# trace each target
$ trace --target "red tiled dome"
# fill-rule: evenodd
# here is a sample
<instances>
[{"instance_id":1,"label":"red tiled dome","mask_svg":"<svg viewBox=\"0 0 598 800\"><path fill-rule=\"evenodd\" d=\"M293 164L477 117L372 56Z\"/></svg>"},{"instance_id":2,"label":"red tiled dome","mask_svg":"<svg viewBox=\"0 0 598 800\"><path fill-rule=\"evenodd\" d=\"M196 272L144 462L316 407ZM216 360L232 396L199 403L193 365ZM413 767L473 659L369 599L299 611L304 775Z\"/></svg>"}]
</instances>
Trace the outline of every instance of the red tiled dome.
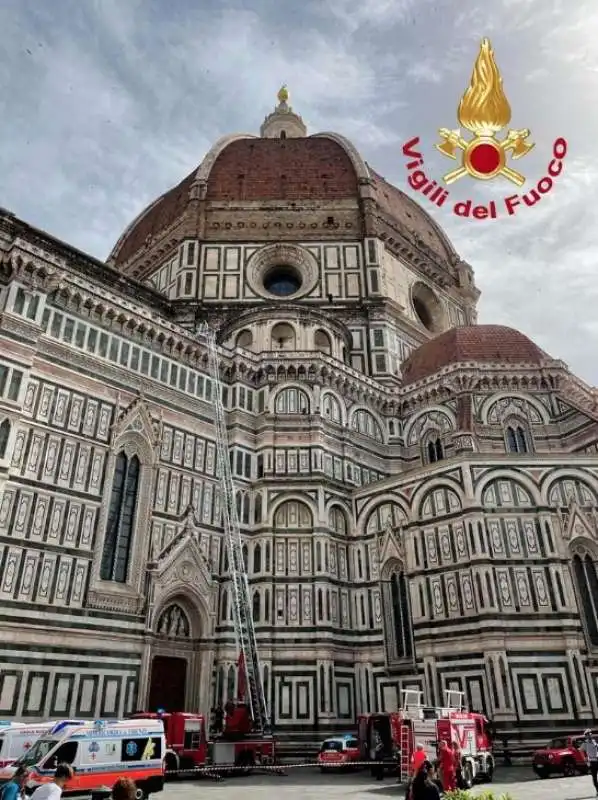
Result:
<instances>
[{"instance_id":1,"label":"red tiled dome","mask_svg":"<svg viewBox=\"0 0 598 800\"><path fill-rule=\"evenodd\" d=\"M367 184L369 195L382 214L395 220L431 248L442 261L450 260L453 253L451 244L430 215L413 200L366 165L351 143L338 134L324 133L311 136L281 139L242 135L226 137L217 142L201 164L191 172L176 186L165 193L147 207L124 232L112 251L108 262L125 268L158 237L167 236L166 251L184 238L198 236L200 227L197 200L203 198L208 205L252 201L274 202L280 205L340 201L352 201L356 207L361 207L362 186Z\"/></svg>"},{"instance_id":2,"label":"red tiled dome","mask_svg":"<svg viewBox=\"0 0 598 800\"><path fill-rule=\"evenodd\" d=\"M409 384L433 375L448 366L459 363L470 362L521 364L540 364L550 357L525 335L512 328L496 325L459 326L451 329L420 346L403 362L402 371L404 384Z\"/></svg>"}]
</instances>

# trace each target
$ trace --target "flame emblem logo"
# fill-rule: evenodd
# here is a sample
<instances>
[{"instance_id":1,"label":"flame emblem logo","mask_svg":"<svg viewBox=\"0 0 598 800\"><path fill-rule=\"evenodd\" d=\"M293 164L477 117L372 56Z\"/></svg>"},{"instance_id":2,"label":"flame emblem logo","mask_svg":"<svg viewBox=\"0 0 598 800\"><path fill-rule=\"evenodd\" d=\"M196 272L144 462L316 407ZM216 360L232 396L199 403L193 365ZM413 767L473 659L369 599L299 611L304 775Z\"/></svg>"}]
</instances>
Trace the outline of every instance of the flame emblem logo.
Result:
<instances>
[{"instance_id":1,"label":"flame emblem logo","mask_svg":"<svg viewBox=\"0 0 598 800\"><path fill-rule=\"evenodd\" d=\"M457 160L457 151L461 152L461 166L445 175L443 179L446 184L451 184L467 175L475 179L487 181L502 176L518 186L523 186L526 180L524 176L507 165L507 153L514 161L528 154L535 145L526 141L530 135L530 129L509 130L503 139L499 140L496 135L509 125L511 118L511 108L504 92L502 79L494 58L494 52L488 39L484 37L473 71L470 84L459 103L457 117L459 124L474 136L469 141L464 138L459 130L439 129L440 143L436 144L436 149L448 158Z\"/></svg>"}]
</instances>

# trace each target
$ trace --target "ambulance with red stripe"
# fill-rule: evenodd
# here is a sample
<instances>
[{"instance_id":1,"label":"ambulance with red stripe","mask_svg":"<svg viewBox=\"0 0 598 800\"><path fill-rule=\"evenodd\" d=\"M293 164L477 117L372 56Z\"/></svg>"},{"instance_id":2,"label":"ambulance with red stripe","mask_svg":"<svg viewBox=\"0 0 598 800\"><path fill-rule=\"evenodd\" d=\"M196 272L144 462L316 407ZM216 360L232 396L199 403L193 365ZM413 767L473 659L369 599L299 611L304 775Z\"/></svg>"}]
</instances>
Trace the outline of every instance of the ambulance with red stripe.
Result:
<instances>
[{"instance_id":1,"label":"ambulance with red stripe","mask_svg":"<svg viewBox=\"0 0 598 800\"><path fill-rule=\"evenodd\" d=\"M0 772L0 782L9 780L16 768L23 764L30 772L26 788L28 794L40 785L51 781L58 763L69 763L74 771L73 778L64 786L64 796L88 795L92 792L110 791L119 778L126 777L134 781L137 787L137 796L139 800L163 789L164 781L164 768L163 763L165 748L164 728L161 720L131 720L117 721L102 720L75 724L70 721L59 722L43 736L11 767Z\"/></svg>"},{"instance_id":2,"label":"ambulance with red stripe","mask_svg":"<svg viewBox=\"0 0 598 800\"><path fill-rule=\"evenodd\" d=\"M0 768L8 766L23 756L40 737L45 735L57 724L56 720L46 722L31 724L8 721L0 723ZM76 724L77 720L71 723Z\"/></svg>"}]
</instances>

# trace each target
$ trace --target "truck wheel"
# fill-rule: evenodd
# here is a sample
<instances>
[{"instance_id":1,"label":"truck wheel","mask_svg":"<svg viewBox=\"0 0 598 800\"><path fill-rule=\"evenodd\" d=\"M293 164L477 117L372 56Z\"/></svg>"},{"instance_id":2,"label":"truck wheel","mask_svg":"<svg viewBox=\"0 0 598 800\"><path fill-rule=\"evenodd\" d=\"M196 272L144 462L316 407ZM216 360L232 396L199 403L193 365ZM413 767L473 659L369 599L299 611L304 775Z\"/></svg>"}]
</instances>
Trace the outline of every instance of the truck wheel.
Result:
<instances>
[{"instance_id":1,"label":"truck wheel","mask_svg":"<svg viewBox=\"0 0 598 800\"><path fill-rule=\"evenodd\" d=\"M468 790L472 788L473 784L473 772L471 764L467 761L462 768L462 780L464 789Z\"/></svg>"},{"instance_id":2,"label":"truck wheel","mask_svg":"<svg viewBox=\"0 0 598 800\"><path fill-rule=\"evenodd\" d=\"M170 774L175 773L178 769L178 760L174 754L168 753L164 759L164 769L165 773Z\"/></svg>"}]
</instances>

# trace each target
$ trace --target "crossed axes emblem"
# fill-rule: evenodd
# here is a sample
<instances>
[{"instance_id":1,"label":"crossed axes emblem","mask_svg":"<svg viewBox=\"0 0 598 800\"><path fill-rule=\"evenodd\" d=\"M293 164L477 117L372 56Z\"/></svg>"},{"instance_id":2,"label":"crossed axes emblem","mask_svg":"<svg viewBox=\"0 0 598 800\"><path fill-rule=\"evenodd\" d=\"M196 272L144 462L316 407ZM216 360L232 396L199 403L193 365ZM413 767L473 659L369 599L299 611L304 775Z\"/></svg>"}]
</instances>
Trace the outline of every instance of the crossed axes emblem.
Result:
<instances>
[{"instance_id":1,"label":"crossed axes emblem","mask_svg":"<svg viewBox=\"0 0 598 800\"><path fill-rule=\"evenodd\" d=\"M526 155L536 145L525 141L530 135L530 129L510 130L505 138L501 142L493 136L477 136L469 142L463 138L458 130L450 130L446 128L441 128L438 133L444 142L436 144L436 148L445 156L456 159L456 150L461 150L466 158L480 145L484 144L492 146L499 152L500 162L496 171L488 175L487 179L501 175L520 187L525 183L525 177L505 164L506 153L510 151L513 159L518 159ZM443 176L445 183L450 184L471 173L471 168L463 165ZM482 177L478 175L474 177Z\"/></svg>"}]
</instances>

